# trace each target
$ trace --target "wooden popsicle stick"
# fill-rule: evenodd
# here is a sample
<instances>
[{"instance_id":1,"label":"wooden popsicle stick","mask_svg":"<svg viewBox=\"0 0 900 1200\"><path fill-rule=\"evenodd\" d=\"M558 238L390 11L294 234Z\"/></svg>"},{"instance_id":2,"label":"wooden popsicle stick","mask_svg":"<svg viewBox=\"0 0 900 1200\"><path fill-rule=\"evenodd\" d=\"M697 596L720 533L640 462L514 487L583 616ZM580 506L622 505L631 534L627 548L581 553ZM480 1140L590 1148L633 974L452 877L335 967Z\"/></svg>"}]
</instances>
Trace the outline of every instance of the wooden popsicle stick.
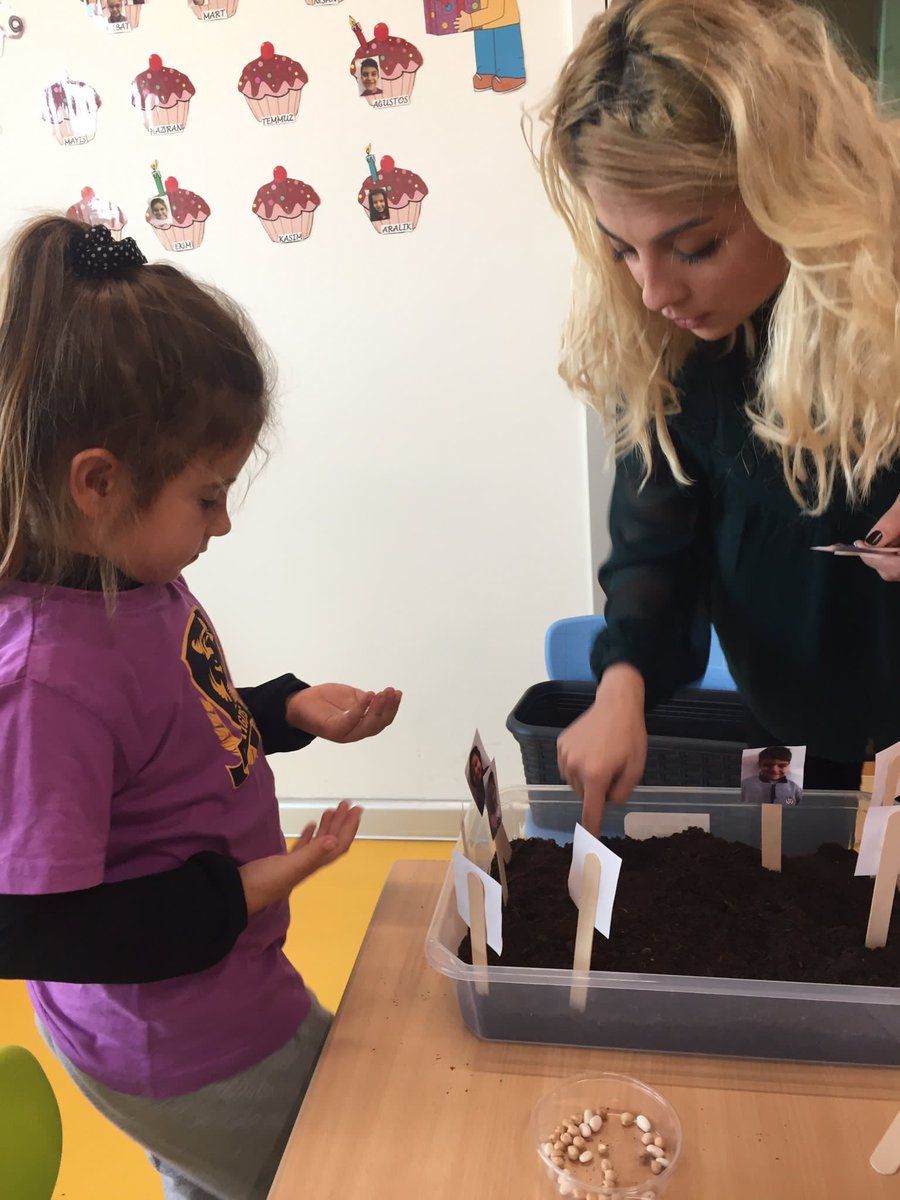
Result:
<instances>
[{"instance_id":1,"label":"wooden popsicle stick","mask_svg":"<svg viewBox=\"0 0 900 1200\"><path fill-rule=\"evenodd\" d=\"M584 859L573 965L574 971L589 971L590 967L597 903L600 889L601 865L599 857L595 854L587 854ZM587 998L587 987L583 985L573 985L570 990L570 1005L578 1011L585 1011Z\"/></svg>"},{"instance_id":2,"label":"wooden popsicle stick","mask_svg":"<svg viewBox=\"0 0 900 1200\"><path fill-rule=\"evenodd\" d=\"M865 943L869 949L882 947L886 945L900 868L900 808L887 818L878 869L875 880Z\"/></svg>"},{"instance_id":3,"label":"wooden popsicle stick","mask_svg":"<svg viewBox=\"0 0 900 1200\"><path fill-rule=\"evenodd\" d=\"M900 791L900 753L898 753L888 765L883 791L877 800L881 804L893 804Z\"/></svg>"},{"instance_id":4,"label":"wooden popsicle stick","mask_svg":"<svg viewBox=\"0 0 900 1200\"><path fill-rule=\"evenodd\" d=\"M473 965L487 967L487 948L484 889L482 881L471 871L467 879L467 886L469 906L469 923ZM479 995L487 995L489 990L487 980L477 979L476 990Z\"/></svg>"},{"instance_id":5,"label":"wooden popsicle stick","mask_svg":"<svg viewBox=\"0 0 900 1200\"><path fill-rule=\"evenodd\" d=\"M496 842L494 848L496 854L502 892L502 902L505 907L508 904L509 898L508 884L506 871L506 867L502 852Z\"/></svg>"},{"instance_id":6,"label":"wooden popsicle stick","mask_svg":"<svg viewBox=\"0 0 900 1200\"><path fill-rule=\"evenodd\" d=\"M465 826L465 812L463 812L460 827L460 836L462 851L466 858L473 862L471 849L469 844Z\"/></svg>"},{"instance_id":7,"label":"wooden popsicle stick","mask_svg":"<svg viewBox=\"0 0 900 1200\"><path fill-rule=\"evenodd\" d=\"M889 1175L896 1174L900 1168L900 1111L898 1113L870 1157L870 1164L875 1171L883 1175Z\"/></svg>"},{"instance_id":8,"label":"wooden popsicle stick","mask_svg":"<svg viewBox=\"0 0 900 1200\"><path fill-rule=\"evenodd\" d=\"M782 806L774 803L763 803L761 807L761 845L762 849L761 864L764 869L780 872L782 868Z\"/></svg>"},{"instance_id":9,"label":"wooden popsicle stick","mask_svg":"<svg viewBox=\"0 0 900 1200\"><path fill-rule=\"evenodd\" d=\"M510 862L512 853L510 843L502 822L499 827L495 840L495 848L499 850L500 856L502 856L504 863L508 864Z\"/></svg>"}]
</instances>

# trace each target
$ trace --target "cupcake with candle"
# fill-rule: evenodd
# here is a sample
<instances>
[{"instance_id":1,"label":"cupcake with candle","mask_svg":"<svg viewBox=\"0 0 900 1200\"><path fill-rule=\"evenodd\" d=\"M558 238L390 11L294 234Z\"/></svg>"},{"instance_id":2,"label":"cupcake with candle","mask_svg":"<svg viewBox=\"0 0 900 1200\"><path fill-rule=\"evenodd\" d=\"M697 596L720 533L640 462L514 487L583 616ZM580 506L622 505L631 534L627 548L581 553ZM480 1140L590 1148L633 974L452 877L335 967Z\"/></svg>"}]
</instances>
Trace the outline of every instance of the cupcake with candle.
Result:
<instances>
[{"instance_id":1,"label":"cupcake with candle","mask_svg":"<svg viewBox=\"0 0 900 1200\"><path fill-rule=\"evenodd\" d=\"M375 24L373 38L367 41L358 21L351 17L350 23L359 43L359 47L350 66L350 72L359 85L361 95L374 107L388 107L408 103L413 91L417 73L423 62L423 57L416 47L403 38L390 35L388 26L383 23Z\"/></svg>"},{"instance_id":2,"label":"cupcake with candle","mask_svg":"<svg viewBox=\"0 0 900 1200\"><path fill-rule=\"evenodd\" d=\"M157 193L149 202L145 219L152 228L165 249L177 252L191 250L200 246L204 238L206 223L211 211L208 203L195 193L179 187L178 180L173 177L168 177L163 185L157 162L150 165Z\"/></svg>"},{"instance_id":3,"label":"cupcake with candle","mask_svg":"<svg viewBox=\"0 0 900 1200\"><path fill-rule=\"evenodd\" d=\"M252 208L270 239L278 243L290 243L305 240L311 235L315 212L321 202L319 196L310 185L300 180L289 177L284 166L275 166L272 180L258 190Z\"/></svg>"},{"instance_id":4,"label":"cupcake with candle","mask_svg":"<svg viewBox=\"0 0 900 1200\"><path fill-rule=\"evenodd\" d=\"M95 137L97 126L97 114L102 102L99 95L92 86L84 82L66 78L53 84L44 91L43 120L50 124L56 139L61 145L77 145L87 143Z\"/></svg>"},{"instance_id":5,"label":"cupcake with candle","mask_svg":"<svg viewBox=\"0 0 900 1200\"><path fill-rule=\"evenodd\" d=\"M238 87L257 120L264 124L281 124L293 122L299 109L302 90L308 82L308 75L300 63L285 55L276 54L272 42L264 42L261 47L260 56L246 65L239 80Z\"/></svg>"},{"instance_id":6,"label":"cupcake with candle","mask_svg":"<svg viewBox=\"0 0 900 1200\"><path fill-rule=\"evenodd\" d=\"M421 177L409 170L397 168L392 157L384 155L378 168L370 145L366 149L366 159L369 169L369 174L362 184L358 193L358 201L377 233L403 233L415 229L419 219L422 201L429 191Z\"/></svg>"},{"instance_id":7,"label":"cupcake with candle","mask_svg":"<svg viewBox=\"0 0 900 1200\"><path fill-rule=\"evenodd\" d=\"M67 209L66 216L92 226L102 225L109 229L114 240L121 240L123 228L126 223L125 215L119 207L110 201L100 199L89 186L81 189L81 199Z\"/></svg>"},{"instance_id":8,"label":"cupcake with candle","mask_svg":"<svg viewBox=\"0 0 900 1200\"><path fill-rule=\"evenodd\" d=\"M239 0L187 0L189 7L197 19L203 21L221 21L234 16L237 10Z\"/></svg>"},{"instance_id":9,"label":"cupcake with candle","mask_svg":"<svg viewBox=\"0 0 900 1200\"><path fill-rule=\"evenodd\" d=\"M139 26L144 0L91 0L88 6L92 17L98 25L103 27L106 32L113 33L129 32Z\"/></svg>"},{"instance_id":10,"label":"cupcake with candle","mask_svg":"<svg viewBox=\"0 0 900 1200\"><path fill-rule=\"evenodd\" d=\"M151 134L167 134L183 131L187 122L190 102L195 93L194 85L186 75L173 68L164 66L160 55L150 55L148 69L140 73L132 82L132 103L142 114L145 126Z\"/></svg>"}]
</instances>

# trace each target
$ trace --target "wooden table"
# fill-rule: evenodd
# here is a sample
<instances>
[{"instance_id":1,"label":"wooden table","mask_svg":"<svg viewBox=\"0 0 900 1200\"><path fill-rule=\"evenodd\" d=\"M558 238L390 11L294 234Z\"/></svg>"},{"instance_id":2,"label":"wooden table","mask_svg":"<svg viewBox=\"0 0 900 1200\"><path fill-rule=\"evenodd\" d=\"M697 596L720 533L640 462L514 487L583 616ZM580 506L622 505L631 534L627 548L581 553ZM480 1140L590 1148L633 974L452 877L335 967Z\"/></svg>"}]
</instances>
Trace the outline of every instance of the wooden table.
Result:
<instances>
[{"instance_id":1,"label":"wooden table","mask_svg":"<svg viewBox=\"0 0 900 1200\"><path fill-rule=\"evenodd\" d=\"M289 1142L268 1200L536 1200L556 1194L541 1174L528 1131L531 1107L554 1082L575 1075L609 1070L630 1074L660 1089L677 1109L684 1127L684 1151L665 1200L900 1200L900 1176L878 1176L868 1164L869 1156L900 1107L900 1070L733 1060L480 1042L463 1026L449 980L433 972L424 961L423 942L446 868L443 863L396 863L386 883L328 1041Z\"/></svg>"}]
</instances>

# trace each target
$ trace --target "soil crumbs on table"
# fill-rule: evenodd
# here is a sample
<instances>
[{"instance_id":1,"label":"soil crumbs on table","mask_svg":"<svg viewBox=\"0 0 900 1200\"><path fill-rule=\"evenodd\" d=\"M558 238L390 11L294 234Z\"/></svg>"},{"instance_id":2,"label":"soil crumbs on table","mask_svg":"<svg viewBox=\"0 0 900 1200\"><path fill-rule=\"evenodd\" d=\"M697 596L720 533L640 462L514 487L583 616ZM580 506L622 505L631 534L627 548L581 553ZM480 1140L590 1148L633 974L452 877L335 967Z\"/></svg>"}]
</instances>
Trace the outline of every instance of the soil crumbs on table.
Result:
<instances>
[{"instance_id":1,"label":"soil crumbs on table","mask_svg":"<svg viewBox=\"0 0 900 1200\"><path fill-rule=\"evenodd\" d=\"M623 861L612 918L610 940L595 932L591 967L603 971L885 986L900 985L900 902L895 899L891 932L885 949L867 950L864 944L874 880L853 875L857 854L837 845L824 845L814 854L784 859L781 873L762 869L759 850L693 829L664 838L603 840ZM578 912L567 891L572 850L550 839L515 840L508 868L509 902L503 912L503 956L487 949L492 965L572 969ZM469 933L459 947L459 958L471 963Z\"/></svg>"}]
</instances>

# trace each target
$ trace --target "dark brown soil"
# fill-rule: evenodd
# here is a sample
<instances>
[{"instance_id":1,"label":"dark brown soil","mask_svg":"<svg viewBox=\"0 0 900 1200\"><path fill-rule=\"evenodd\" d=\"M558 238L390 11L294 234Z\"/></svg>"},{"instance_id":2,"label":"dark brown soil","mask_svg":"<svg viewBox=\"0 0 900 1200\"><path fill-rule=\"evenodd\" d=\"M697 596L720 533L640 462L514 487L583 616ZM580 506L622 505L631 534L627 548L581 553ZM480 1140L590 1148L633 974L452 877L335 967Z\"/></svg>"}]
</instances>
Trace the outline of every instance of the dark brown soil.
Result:
<instances>
[{"instance_id":1,"label":"dark brown soil","mask_svg":"<svg viewBox=\"0 0 900 1200\"><path fill-rule=\"evenodd\" d=\"M825 845L816 854L784 859L782 873L762 869L758 850L693 829L670 837L639 841L621 837L603 841L623 859L609 940L595 933L591 968L619 972L894 986L900 985L900 904L895 900L891 939L883 950L865 950L864 942L874 880L853 877L857 854L836 845ZM510 899L504 912L502 960L489 949L489 961L496 965L571 969L578 913L566 889L572 850L551 840L516 840L507 870ZM461 960L472 962L468 934L458 950Z\"/></svg>"}]
</instances>

